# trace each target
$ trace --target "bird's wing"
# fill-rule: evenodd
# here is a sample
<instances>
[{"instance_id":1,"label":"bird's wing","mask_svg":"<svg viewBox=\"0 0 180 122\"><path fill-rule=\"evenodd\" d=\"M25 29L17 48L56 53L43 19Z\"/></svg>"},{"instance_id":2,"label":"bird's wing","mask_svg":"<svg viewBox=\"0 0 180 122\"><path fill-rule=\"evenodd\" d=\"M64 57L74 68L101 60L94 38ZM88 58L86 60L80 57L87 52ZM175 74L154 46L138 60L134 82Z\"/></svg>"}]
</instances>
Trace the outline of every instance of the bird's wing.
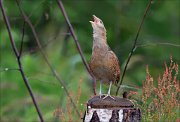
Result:
<instances>
[{"instance_id":1,"label":"bird's wing","mask_svg":"<svg viewBox=\"0 0 180 122\"><path fill-rule=\"evenodd\" d=\"M113 75L114 78L113 78L115 82L115 84L117 84L120 78L120 70L119 61L117 57L113 51L109 50L108 53L108 58L109 62L108 60L109 64L110 68L111 67L114 77Z\"/></svg>"}]
</instances>

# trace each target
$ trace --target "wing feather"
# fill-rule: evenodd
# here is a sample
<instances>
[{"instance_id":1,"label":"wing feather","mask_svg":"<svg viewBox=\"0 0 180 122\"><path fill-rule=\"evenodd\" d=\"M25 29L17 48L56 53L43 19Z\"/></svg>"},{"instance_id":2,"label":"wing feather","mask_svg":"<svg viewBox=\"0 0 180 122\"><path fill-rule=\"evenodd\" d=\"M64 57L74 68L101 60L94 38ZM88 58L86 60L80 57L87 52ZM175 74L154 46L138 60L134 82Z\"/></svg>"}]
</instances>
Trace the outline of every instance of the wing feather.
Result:
<instances>
[{"instance_id":1,"label":"wing feather","mask_svg":"<svg viewBox=\"0 0 180 122\"><path fill-rule=\"evenodd\" d=\"M108 58L109 62L108 60L110 66L113 73L113 76L112 76L115 83L116 84L117 84L120 78L120 70L119 61L117 57L114 52L110 50L109 52L108 50Z\"/></svg>"}]
</instances>

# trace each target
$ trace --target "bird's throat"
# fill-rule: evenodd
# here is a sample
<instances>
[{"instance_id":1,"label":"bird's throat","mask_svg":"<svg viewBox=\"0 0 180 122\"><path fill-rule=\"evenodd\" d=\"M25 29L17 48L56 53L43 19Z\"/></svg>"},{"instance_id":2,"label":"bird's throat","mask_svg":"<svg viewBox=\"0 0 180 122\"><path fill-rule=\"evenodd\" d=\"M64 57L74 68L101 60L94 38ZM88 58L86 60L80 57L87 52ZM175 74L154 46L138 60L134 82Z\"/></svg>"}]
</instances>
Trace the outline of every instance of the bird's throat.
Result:
<instances>
[{"instance_id":1,"label":"bird's throat","mask_svg":"<svg viewBox=\"0 0 180 122\"><path fill-rule=\"evenodd\" d=\"M93 34L93 39L96 40L101 40L106 42L106 38L107 40L106 36L106 32L100 32L94 31Z\"/></svg>"},{"instance_id":2,"label":"bird's throat","mask_svg":"<svg viewBox=\"0 0 180 122\"><path fill-rule=\"evenodd\" d=\"M103 38L99 36L95 36L94 38L93 36L93 51L96 47L96 50L98 47L99 50L106 51L108 50L108 45L107 44L106 37L103 37Z\"/></svg>"}]
</instances>

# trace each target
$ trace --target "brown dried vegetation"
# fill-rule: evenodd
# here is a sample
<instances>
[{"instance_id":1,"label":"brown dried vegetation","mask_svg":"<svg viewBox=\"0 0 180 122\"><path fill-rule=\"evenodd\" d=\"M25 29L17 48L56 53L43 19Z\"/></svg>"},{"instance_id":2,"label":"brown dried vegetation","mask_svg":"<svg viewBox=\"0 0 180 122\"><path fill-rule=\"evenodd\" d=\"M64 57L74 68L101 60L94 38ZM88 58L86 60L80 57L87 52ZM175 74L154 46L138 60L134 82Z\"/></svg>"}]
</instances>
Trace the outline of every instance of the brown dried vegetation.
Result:
<instances>
[{"instance_id":1,"label":"brown dried vegetation","mask_svg":"<svg viewBox=\"0 0 180 122\"><path fill-rule=\"evenodd\" d=\"M157 82L157 85L155 85L156 82L155 82L153 77L151 76L147 66L146 73L147 71L146 81L144 82L142 94L142 105L140 106L142 110L143 116L143 121L174 121L178 119L179 115L179 95L180 89L179 89L178 70L178 64L174 62L173 61L171 56L169 67L165 62L165 69L163 75L158 77Z\"/></svg>"}]
</instances>

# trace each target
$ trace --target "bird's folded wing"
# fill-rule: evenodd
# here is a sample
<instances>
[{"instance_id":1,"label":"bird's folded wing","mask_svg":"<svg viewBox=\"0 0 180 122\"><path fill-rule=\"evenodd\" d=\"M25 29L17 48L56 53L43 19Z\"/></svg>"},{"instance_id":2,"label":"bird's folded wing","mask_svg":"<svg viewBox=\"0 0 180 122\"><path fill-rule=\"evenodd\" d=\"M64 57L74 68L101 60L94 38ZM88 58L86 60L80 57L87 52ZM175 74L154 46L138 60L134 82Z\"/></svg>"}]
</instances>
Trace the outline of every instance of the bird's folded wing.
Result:
<instances>
[{"instance_id":1,"label":"bird's folded wing","mask_svg":"<svg viewBox=\"0 0 180 122\"><path fill-rule=\"evenodd\" d=\"M114 78L115 84L118 83L120 76L120 70L119 61L117 57L116 56L113 51L108 51L108 63L110 64L108 64L111 68L112 71L114 75Z\"/></svg>"}]
</instances>

